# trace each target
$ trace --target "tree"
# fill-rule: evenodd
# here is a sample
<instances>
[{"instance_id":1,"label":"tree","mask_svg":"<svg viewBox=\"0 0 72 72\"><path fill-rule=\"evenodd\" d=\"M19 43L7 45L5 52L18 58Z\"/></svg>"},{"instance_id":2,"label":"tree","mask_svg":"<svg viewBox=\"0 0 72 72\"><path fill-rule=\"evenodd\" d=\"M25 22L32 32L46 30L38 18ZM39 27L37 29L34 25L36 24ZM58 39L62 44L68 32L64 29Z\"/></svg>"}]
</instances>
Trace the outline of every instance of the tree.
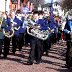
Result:
<instances>
[{"instance_id":1,"label":"tree","mask_svg":"<svg viewBox=\"0 0 72 72\"><path fill-rule=\"evenodd\" d=\"M72 9L72 0L63 0L62 3L62 8L64 9L68 9L66 10Z\"/></svg>"}]
</instances>

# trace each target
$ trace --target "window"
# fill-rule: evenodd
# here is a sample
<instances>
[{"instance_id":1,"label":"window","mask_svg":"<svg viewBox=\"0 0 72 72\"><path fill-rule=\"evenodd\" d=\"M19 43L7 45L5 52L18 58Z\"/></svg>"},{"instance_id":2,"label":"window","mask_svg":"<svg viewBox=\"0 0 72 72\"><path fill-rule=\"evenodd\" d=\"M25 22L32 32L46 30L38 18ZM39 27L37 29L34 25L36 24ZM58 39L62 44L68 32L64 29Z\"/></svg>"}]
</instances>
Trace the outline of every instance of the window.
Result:
<instances>
[{"instance_id":1,"label":"window","mask_svg":"<svg viewBox=\"0 0 72 72\"><path fill-rule=\"evenodd\" d=\"M18 2L18 0L11 0L12 4L17 4Z\"/></svg>"},{"instance_id":2,"label":"window","mask_svg":"<svg viewBox=\"0 0 72 72\"><path fill-rule=\"evenodd\" d=\"M22 4L24 1L24 0L20 0Z\"/></svg>"}]
</instances>

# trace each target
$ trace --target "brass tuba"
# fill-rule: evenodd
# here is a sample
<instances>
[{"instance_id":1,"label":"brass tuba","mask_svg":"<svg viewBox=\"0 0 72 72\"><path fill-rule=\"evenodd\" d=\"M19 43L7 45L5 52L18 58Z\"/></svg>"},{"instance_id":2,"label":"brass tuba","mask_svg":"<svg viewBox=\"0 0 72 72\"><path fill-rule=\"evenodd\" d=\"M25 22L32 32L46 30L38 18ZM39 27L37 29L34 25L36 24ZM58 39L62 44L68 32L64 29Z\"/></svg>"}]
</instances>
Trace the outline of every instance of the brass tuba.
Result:
<instances>
[{"instance_id":1,"label":"brass tuba","mask_svg":"<svg viewBox=\"0 0 72 72\"><path fill-rule=\"evenodd\" d=\"M41 40L46 40L47 39L49 35L49 31L47 30L40 30L40 25L35 23L34 23L31 19L27 25L27 32L28 34ZM30 25L30 23L31 23L31 24Z\"/></svg>"},{"instance_id":2,"label":"brass tuba","mask_svg":"<svg viewBox=\"0 0 72 72\"><path fill-rule=\"evenodd\" d=\"M2 34L3 30L1 27L2 27L2 23L3 19L4 18L0 17L0 31Z\"/></svg>"},{"instance_id":3,"label":"brass tuba","mask_svg":"<svg viewBox=\"0 0 72 72\"><path fill-rule=\"evenodd\" d=\"M11 38L14 34L14 30L12 28L10 31L6 32L5 30L7 26L6 21L5 23L5 18L4 17L0 17L0 32L3 32L4 36L9 37L7 38ZM2 28L1 29L1 27L2 27Z\"/></svg>"},{"instance_id":4,"label":"brass tuba","mask_svg":"<svg viewBox=\"0 0 72 72\"><path fill-rule=\"evenodd\" d=\"M8 38L12 38L14 35L14 31L13 27L7 32L4 30L8 27L7 26L5 19L3 19L4 23L4 27L3 32L5 36L6 37Z\"/></svg>"},{"instance_id":5,"label":"brass tuba","mask_svg":"<svg viewBox=\"0 0 72 72\"><path fill-rule=\"evenodd\" d=\"M14 35L14 29L11 28L8 32L5 32L5 30L3 31L5 36L5 37L12 38Z\"/></svg>"}]
</instances>

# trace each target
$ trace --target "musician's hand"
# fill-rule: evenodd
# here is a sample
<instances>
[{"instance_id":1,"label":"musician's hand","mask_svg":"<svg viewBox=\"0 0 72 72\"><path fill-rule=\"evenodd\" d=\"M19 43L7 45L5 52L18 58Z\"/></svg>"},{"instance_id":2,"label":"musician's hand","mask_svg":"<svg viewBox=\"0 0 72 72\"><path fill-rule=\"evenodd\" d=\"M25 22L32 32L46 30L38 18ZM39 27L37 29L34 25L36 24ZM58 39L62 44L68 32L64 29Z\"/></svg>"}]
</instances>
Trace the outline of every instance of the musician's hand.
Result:
<instances>
[{"instance_id":1,"label":"musician's hand","mask_svg":"<svg viewBox=\"0 0 72 72\"><path fill-rule=\"evenodd\" d=\"M6 31L5 35L9 35L8 31L7 33Z\"/></svg>"},{"instance_id":2,"label":"musician's hand","mask_svg":"<svg viewBox=\"0 0 72 72\"><path fill-rule=\"evenodd\" d=\"M51 30L49 26L48 28L49 32Z\"/></svg>"},{"instance_id":3,"label":"musician's hand","mask_svg":"<svg viewBox=\"0 0 72 72\"><path fill-rule=\"evenodd\" d=\"M54 31L54 29L52 29L51 32L52 34Z\"/></svg>"},{"instance_id":4,"label":"musician's hand","mask_svg":"<svg viewBox=\"0 0 72 72\"><path fill-rule=\"evenodd\" d=\"M48 30L51 34L51 30L48 26Z\"/></svg>"},{"instance_id":5,"label":"musician's hand","mask_svg":"<svg viewBox=\"0 0 72 72\"><path fill-rule=\"evenodd\" d=\"M14 24L12 24L12 27L14 27Z\"/></svg>"},{"instance_id":6,"label":"musician's hand","mask_svg":"<svg viewBox=\"0 0 72 72\"><path fill-rule=\"evenodd\" d=\"M37 26L37 29L40 29L40 26Z\"/></svg>"},{"instance_id":7,"label":"musician's hand","mask_svg":"<svg viewBox=\"0 0 72 72\"><path fill-rule=\"evenodd\" d=\"M36 29L40 29L40 26L35 26Z\"/></svg>"}]
</instances>

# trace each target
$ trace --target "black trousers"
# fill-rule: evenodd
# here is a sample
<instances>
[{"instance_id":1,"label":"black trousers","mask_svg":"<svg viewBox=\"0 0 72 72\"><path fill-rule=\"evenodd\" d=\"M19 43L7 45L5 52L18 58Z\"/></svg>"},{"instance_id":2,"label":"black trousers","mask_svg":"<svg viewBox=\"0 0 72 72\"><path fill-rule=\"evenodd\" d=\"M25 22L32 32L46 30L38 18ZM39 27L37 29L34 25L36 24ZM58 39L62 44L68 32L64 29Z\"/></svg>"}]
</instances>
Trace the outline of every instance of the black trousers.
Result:
<instances>
[{"instance_id":1,"label":"black trousers","mask_svg":"<svg viewBox=\"0 0 72 72\"><path fill-rule=\"evenodd\" d=\"M41 59L43 51L43 41L39 39L32 37L31 41L31 45L30 43L31 47L29 58L29 61L32 62L35 60L37 61L41 61Z\"/></svg>"},{"instance_id":2,"label":"black trousers","mask_svg":"<svg viewBox=\"0 0 72 72\"><path fill-rule=\"evenodd\" d=\"M57 33L57 40L58 42L61 38L61 33Z\"/></svg>"},{"instance_id":3,"label":"black trousers","mask_svg":"<svg viewBox=\"0 0 72 72\"><path fill-rule=\"evenodd\" d=\"M46 52L47 55L48 51L51 47L51 38L46 39L48 40L43 41L43 52Z\"/></svg>"},{"instance_id":4,"label":"black trousers","mask_svg":"<svg viewBox=\"0 0 72 72\"><path fill-rule=\"evenodd\" d=\"M30 39L31 37L26 31L25 38L25 45L29 45L27 44L30 43Z\"/></svg>"},{"instance_id":5,"label":"black trousers","mask_svg":"<svg viewBox=\"0 0 72 72\"><path fill-rule=\"evenodd\" d=\"M6 57L8 57L6 56L10 53L9 52L10 40L9 38L5 37L4 40L4 53L3 53L5 58Z\"/></svg>"},{"instance_id":6,"label":"black trousers","mask_svg":"<svg viewBox=\"0 0 72 72\"><path fill-rule=\"evenodd\" d=\"M66 63L67 65L72 66L72 43L69 39L67 42L67 46L66 59Z\"/></svg>"},{"instance_id":7,"label":"black trousers","mask_svg":"<svg viewBox=\"0 0 72 72\"><path fill-rule=\"evenodd\" d=\"M4 40L5 39L0 39L0 56L2 53L2 47Z\"/></svg>"},{"instance_id":8,"label":"black trousers","mask_svg":"<svg viewBox=\"0 0 72 72\"><path fill-rule=\"evenodd\" d=\"M12 38L12 52L15 53L16 51L17 46L18 48L19 40L19 36L15 36L15 34Z\"/></svg>"},{"instance_id":9,"label":"black trousers","mask_svg":"<svg viewBox=\"0 0 72 72\"><path fill-rule=\"evenodd\" d=\"M20 51L22 48L23 45L24 47L24 33L20 33L19 36L19 40L18 45Z\"/></svg>"},{"instance_id":10,"label":"black trousers","mask_svg":"<svg viewBox=\"0 0 72 72\"><path fill-rule=\"evenodd\" d=\"M51 35L51 42L52 44L56 43L56 35L57 34L53 33Z\"/></svg>"}]
</instances>

